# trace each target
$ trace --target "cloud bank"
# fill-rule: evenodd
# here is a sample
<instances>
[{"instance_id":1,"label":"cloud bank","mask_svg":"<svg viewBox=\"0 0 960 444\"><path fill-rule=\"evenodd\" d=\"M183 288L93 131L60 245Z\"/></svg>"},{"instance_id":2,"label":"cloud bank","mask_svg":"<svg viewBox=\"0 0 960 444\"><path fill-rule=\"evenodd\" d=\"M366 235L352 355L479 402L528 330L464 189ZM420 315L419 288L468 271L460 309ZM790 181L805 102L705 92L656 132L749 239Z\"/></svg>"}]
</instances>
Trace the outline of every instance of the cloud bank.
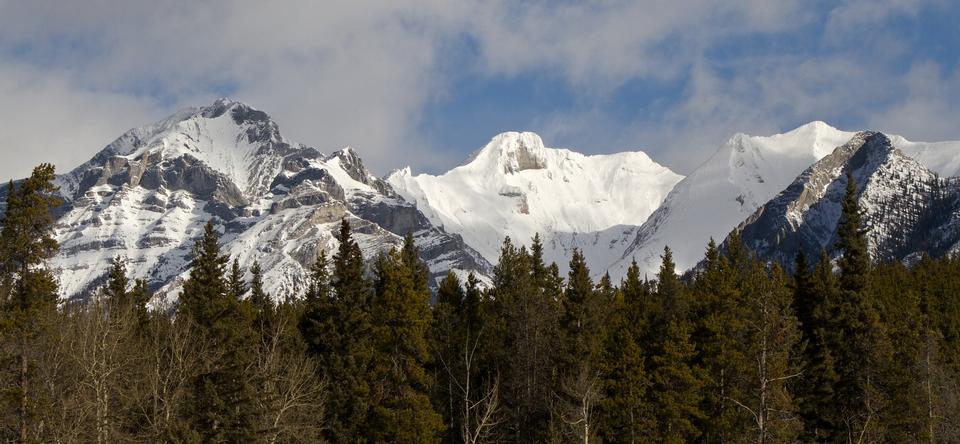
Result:
<instances>
[{"instance_id":1,"label":"cloud bank","mask_svg":"<svg viewBox=\"0 0 960 444\"><path fill-rule=\"evenodd\" d=\"M531 129L543 132L547 142L591 152L641 148L680 172L687 172L734 132L772 133L818 118L845 128L870 127L898 132L915 139L960 138L957 122L960 85L957 8L947 3L902 0L833 2L680 0L671 2L461 1L292 1L279 4L250 1L65 2L0 0L0 151L9 161L0 166L0 176L22 176L39 161L54 161L62 171L79 164L130 127L156 120L178 108L204 104L221 95L243 100L272 114L288 137L327 151L351 144L379 174L410 162L418 170L439 171L455 164L484 140L462 140L461 136L483 123L436 109L471 108L475 103L459 96L458 85L473 81L492 104L490 114L517 106L499 86L506 83L519 90L549 87L541 96L562 98L563 106L533 103L496 130ZM947 18L937 32L946 48L932 49L928 37L915 32L930 16ZM424 123L442 134L428 137Z\"/></svg>"}]
</instances>

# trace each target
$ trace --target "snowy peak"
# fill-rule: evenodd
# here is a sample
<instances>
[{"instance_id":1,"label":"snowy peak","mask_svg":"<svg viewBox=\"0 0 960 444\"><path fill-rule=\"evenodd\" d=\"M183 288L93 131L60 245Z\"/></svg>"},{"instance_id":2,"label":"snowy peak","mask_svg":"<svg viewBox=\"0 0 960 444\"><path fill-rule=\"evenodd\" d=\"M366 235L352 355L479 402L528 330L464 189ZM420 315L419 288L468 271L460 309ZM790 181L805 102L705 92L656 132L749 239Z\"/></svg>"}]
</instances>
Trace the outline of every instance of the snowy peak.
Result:
<instances>
[{"instance_id":1,"label":"snowy peak","mask_svg":"<svg viewBox=\"0 0 960 444\"><path fill-rule=\"evenodd\" d=\"M496 136L483 148L472 155L467 166L475 169L496 170L506 174L510 174L532 169L543 169L547 167L547 158L546 149L540 136L531 132L505 132Z\"/></svg>"},{"instance_id":2,"label":"snowy peak","mask_svg":"<svg viewBox=\"0 0 960 444\"><path fill-rule=\"evenodd\" d=\"M289 142L280 134L278 125L265 113L243 103L227 99L219 99L209 106L182 110L161 121L130 130L105 148L88 162L63 177L61 183L68 198L78 197L92 185L107 180L103 175L114 172L124 165L137 165L137 171L142 173L152 170L168 170L167 164L189 165L195 169L202 169L205 176L219 176L225 186L237 189L242 196L242 200L253 201L268 192L271 180L282 170L284 156L308 150L315 157L319 152ZM130 180L129 185L136 185L139 180Z\"/></svg>"},{"instance_id":3,"label":"snowy peak","mask_svg":"<svg viewBox=\"0 0 960 444\"><path fill-rule=\"evenodd\" d=\"M864 222L869 228L867 235L873 257L885 260L902 260L921 250L934 255L941 254L956 242L956 229L944 228L956 210L955 186L939 178L919 161L908 156L894 145L890 137L878 132L866 131L858 133L848 142L804 171L793 183L744 222L739 229L744 243L761 257L791 267L794 256L801 250L813 258L822 248L832 253L841 212L841 203L847 184L847 172L855 182ZM930 238L936 238L935 244L924 245Z\"/></svg>"},{"instance_id":4,"label":"snowy peak","mask_svg":"<svg viewBox=\"0 0 960 444\"><path fill-rule=\"evenodd\" d=\"M589 241L609 254L612 245L620 243L625 228L614 227L639 225L654 210L681 177L640 152L627 152L605 155L586 155L566 149L547 148L537 134L512 132L497 135L484 147L476 152L470 161L439 176L426 174L412 175L408 169L396 171L385 179L404 199L414 202L434 224L461 235L465 241L490 261L496 261L504 237L508 236L517 243L524 244L539 232L547 248L557 253L548 259L564 264L568 261L569 249ZM609 237L599 232L610 229Z\"/></svg>"},{"instance_id":5,"label":"snowy peak","mask_svg":"<svg viewBox=\"0 0 960 444\"><path fill-rule=\"evenodd\" d=\"M711 238L722 239L734 228L783 189L806 168L851 139L856 133L838 130L819 120L784 133L770 136L755 136L736 134L718 148L710 158L674 187L663 203L641 226L633 241L610 271L613 276L622 276L631 261L636 260L645 274L655 274L660 265L660 256L665 246L671 246L678 269L686 269L693 266L702 258L703 250Z\"/></svg>"},{"instance_id":6,"label":"snowy peak","mask_svg":"<svg viewBox=\"0 0 960 444\"><path fill-rule=\"evenodd\" d=\"M55 231L62 249L52 264L58 268L64 294L78 295L96 287L113 256L123 255L135 277L144 277L165 297L175 297L190 260L191 247L206 222L212 219L222 233L223 250L247 268L255 261L263 264L270 289L277 297L301 291L308 267L320 251L336 248L336 228L343 218L353 226L364 256L371 257L400 244L403 235L413 234L433 277L445 275L447 271L487 273L491 265L458 238L435 226L412 204L403 200L385 182L370 174L356 150L348 147L324 157L318 150L286 140L267 113L240 102L222 98L207 107L184 109L159 122L132 129L99 152L94 158L56 180L67 198Z\"/></svg>"}]
</instances>

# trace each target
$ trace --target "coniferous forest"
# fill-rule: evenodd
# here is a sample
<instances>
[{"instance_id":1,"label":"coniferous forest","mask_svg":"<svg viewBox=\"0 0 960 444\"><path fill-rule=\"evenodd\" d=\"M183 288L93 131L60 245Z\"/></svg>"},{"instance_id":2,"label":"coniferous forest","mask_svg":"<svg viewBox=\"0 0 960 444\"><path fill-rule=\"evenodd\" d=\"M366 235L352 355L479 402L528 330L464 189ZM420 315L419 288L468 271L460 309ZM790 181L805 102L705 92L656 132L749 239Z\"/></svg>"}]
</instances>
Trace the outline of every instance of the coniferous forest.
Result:
<instances>
[{"instance_id":1,"label":"coniferous forest","mask_svg":"<svg viewBox=\"0 0 960 444\"><path fill-rule=\"evenodd\" d=\"M759 262L733 235L720 247L711 242L698 269L680 277L666 248L658 276L641 276L635 263L620 283L604 277L594 282L584 256L574 249L566 277L555 264L545 264L539 237L532 238L529 249L506 238L489 287L471 275L463 282L450 273L432 295L426 270L410 235L401 249L365 261L346 221L340 226L338 251L316 258L310 284L298 294L267 295L259 265L245 271L219 251L218 234L211 222L194 248L190 273L174 306L147 306L152 297L146 281L130 279L119 256L98 295L82 300L60 300L55 272L45 266L58 247L53 237L54 171L42 164L24 181L9 185L0 238L2 440L25 442L524 442L621 442L625 443L740 442L960 442L960 257L924 258L909 267L899 263L872 263L852 184L847 190L838 235L839 258L797 256L794 265Z\"/></svg>"}]
</instances>

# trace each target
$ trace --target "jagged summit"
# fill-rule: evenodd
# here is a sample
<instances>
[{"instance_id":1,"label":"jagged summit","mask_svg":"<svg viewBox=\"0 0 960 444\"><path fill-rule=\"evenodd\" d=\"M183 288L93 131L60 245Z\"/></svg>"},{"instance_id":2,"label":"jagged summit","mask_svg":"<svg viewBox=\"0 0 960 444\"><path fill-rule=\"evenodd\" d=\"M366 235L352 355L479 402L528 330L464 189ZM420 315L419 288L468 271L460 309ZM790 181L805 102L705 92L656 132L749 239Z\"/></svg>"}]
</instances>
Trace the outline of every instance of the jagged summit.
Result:
<instances>
[{"instance_id":1,"label":"jagged summit","mask_svg":"<svg viewBox=\"0 0 960 444\"><path fill-rule=\"evenodd\" d=\"M465 167L476 169L496 169L508 174L531 169L542 169L547 167L547 156L546 149L540 136L532 132L504 132L494 137L486 146L475 152L469 157Z\"/></svg>"},{"instance_id":2,"label":"jagged summit","mask_svg":"<svg viewBox=\"0 0 960 444\"><path fill-rule=\"evenodd\" d=\"M876 260L907 260L912 256L925 253L937 256L955 250L958 241L957 214L960 195L955 182L942 179L920 162L906 154L892 141L897 138L875 131L863 131L854 135L851 140L805 170L781 193L761 207L739 227L743 242L761 257L791 267L793 257L801 250L813 257L822 249L835 254L836 233L841 211L840 206L847 184L848 172L857 185L858 199L868 231L867 236L870 252Z\"/></svg>"},{"instance_id":3,"label":"jagged summit","mask_svg":"<svg viewBox=\"0 0 960 444\"><path fill-rule=\"evenodd\" d=\"M236 201L254 201L269 191L270 182L284 167L284 158L295 153L307 157L319 157L318 151L289 141L282 136L278 126L266 113L241 102L228 99L219 99L209 106L181 110L158 122L129 130L102 150L89 161L62 177L60 185L68 199L79 197L91 186L101 182L103 178L126 166L136 165L137 174L127 180L129 185L136 185L143 174L164 176L158 171L168 171L171 163L188 168L204 170L207 177L214 173L222 177L222 187L237 189L240 195Z\"/></svg>"},{"instance_id":4,"label":"jagged summit","mask_svg":"<svg viewBox=\"0 0 960 444\"><path fill-rule=\"evenodd\" d=\"M490 266L476 252L457 238L432 225L413 205L400 199L387 183L369 173L357 151L348 147L325 156L315 149L287 140L267 113L235 100L219 99L209 106L181 110L158 122L132 129L106 147L89 161L57 179L66 202L55 231L62 248L52 264L58 268L63 292L72 297L95 288L114 255L126 256L133 276L146 278L162 297L176 297L190 257L190 248L208 220L213 220L223 234L224 252L239 259L244 268L258 261L266 270L265 281L277 298L296 294L305 280L306 270L320 251L336 248L336 228L344 217L355 227L358 243L369 258L401 243L403 234L412 233L423 247L422 256L435 275L442 275L449 271L486 273Z\"/></svg>"}]
</instances>

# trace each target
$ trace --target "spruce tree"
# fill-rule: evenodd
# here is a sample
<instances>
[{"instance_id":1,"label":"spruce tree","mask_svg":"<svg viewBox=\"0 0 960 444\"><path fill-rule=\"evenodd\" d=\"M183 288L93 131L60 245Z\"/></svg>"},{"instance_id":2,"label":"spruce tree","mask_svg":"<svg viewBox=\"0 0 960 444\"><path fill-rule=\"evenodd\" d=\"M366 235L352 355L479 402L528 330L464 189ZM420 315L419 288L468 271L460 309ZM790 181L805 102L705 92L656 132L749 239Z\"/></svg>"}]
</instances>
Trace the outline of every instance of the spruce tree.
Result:
<instances>
[{"instance_id":1,"label":"spruce tree","mask_svg":"<svg viewBox=\"0 0 960 444\"><path fill-rule=\"evenodd\" d=\"M254 262L251 268L251 272L252 276L250 286L250 302L254 311L255 322L262 331L268 331L272 329L272 325L273 315L276 307L271 296L263 289L263 272L259 262Z\"/></svg>"},{"instance_id":2,"label":"spruce tree","mask_svg":"<svg viewBox=\"0 0 960 444\"><path fill-rule=\"evenodd\" d=\"M107 280L107 284L104 289L104 294L106 298L111 314L119 314L123 312L128 308L132 306L128 293L129 280L127 276L127 272L125 262L121 257L117 256L111 260L111 267L108 273Z\"/></svg>"},{"instance_id":3,"label":"spruce tree","mask_svg":"<svg viewBox=\"0 0 960 444\"><path fill-rule=\"evenodd\" d=\"M256 431L254 423L256 413L253 409L253 387L246 371L252 364L253 358L250 353L253 344L251 320L248 312L243 309L225 279L228 258L220 254L219 237L211 220L205 225L203 237L195 244L189 278L185 281L180 298L179 314L201 331L211 340L220 354L203 364L203 369L193 382L194 393L191 417L196 431L206 442L240 442L254 439Z\"/></svg>"},{"instance_id":4,"label":"spruce tree","mask_svg":"<svg viewBox=\"0 0 960 444\"><path fill-rule=\"evenodd\" d=\"M681 318L672 318L660 330L658 342L652 358L651 385L650 397L656 425L651 437L655 442L672 443L692 442L701 435L695 423L704 416L699 407L702 397L701 392L703 385L701 377L690 363L694 357L695 345L691 342L689 323Z\"/></svg>"},{"instance_id":5,"label":"spruce tree","mask_svg":"<svg viewBox=\"0 0 960 444\"><path fill-rule=\"evenodd\" d=\"M836 304L837 296L836 281L829 256L822 250L817 264L810 278L809 288L796 287L794 300L804 294L808 294L808 301L798 306L808 306L799 311L805 319L801 324L802 355L801 362L803 373L800 379L794 382L794 389L799 412L805 427L801 436L804 441L835 441L841 439L841 420L837 407L835 387L839 377L836 366L836 347L839 333L836 329Z\"/></svg>"},{"instance_id":6,"label":"spruce tree","mask_svg":"<svg viewBox=\"0 0 960 444\"><path fill-rule=\"evenodd\" d=\"M695 345L691 340L691 327L687 312L683 285L677 276L669 247L665 247L658 276L655 298L653 322L649 331L650 357L650 376L651 384L650 399L656 423L653 439L660 442L676 443L693 441L701 434L695 423L705 417L701 409L703 381L700 373L693 364L695 356Z\"/></svg>"},{"instance_id":7,"label":"spruce tree","mask_svg":"<svg viewBox=\"0 0 960 444\"><path fill-rule=\"evenodd\" d=\"M698 424L703 440L721 442L726 441L751 425L748 415L731 400L745 398L741 376L753 365L744 355L746 345L742 342L746 333L749 303L745 300L743 284L747 253L741 244L739 236L734 233L728 239L726 253L732 252L740 266L734 266L711 239L707 248L703 270L697 275L692 289L691 318L693 327L692 340L697 344L697 353L694 363L703 376L704 398L701 407L705 416Z\"/></svg>"},{"instance_id":8,"label":"spruce tree","mask_svg":"<svg viewBox=\"0 0 960 444\"><path fill-rule=\"evenodd\" d=\"M239 260L235 258L232 262L230 273L227 279L228 292L235 299L240 300L245 294L247 290L246 284L244 280L244 275L239 264Z\"/></svg>"},{"instance_id":9,"label":"spruce tree","mask_svg":"<svg viewBox=\"0 0 960 444\"><path fill-rule=\"evenodd\" d=\"M738 353L742 360L742 364L734 367L735 390L731 390L729 397L736 405L741 416L748 419L747 426L728 436L732 438L750 430L756 442L795 442L801 429L795 418L796 406L788 385L803 374L794 356L800 336L799 326L792 309L793 295L787 285L787 279L779 266L775 265L769 271L764 263L753 259L744 277L742 290L744 297L744 324L742 330L736 333Z\"/></svg>"},{"instance_id":10,"label":"spruce tree","mask_svg":"<svg viewBox=\"0 0 960 444\"><path fill-rule=\"evenodd\" d=\"M682 285L676 272L675 265L672 258L672 252L669 246L665 246L663 254L661 257L661 266L657 276L657 294L659 314L665 317L670 317L684 313L686 309L680 295Z\"/></svg>"},{"instance_id":11,"label":"spruce tree","mask_svg":"<svg viewBox=\"0 0 960 444\"><path fill-rule=\"evenodd\" d=\"M320 250L314 264L310 266L309 284L303 299L303 309L298 324L301 337L311 355L318 356L328 352L325 341L328 333L334 328L332 290L330 286L330 274L328 269L329 265L325 250Z\"/></svg>"},{"instance_id":12,"label":"spruce tree","mask_svg":"<svg viewBox=\"0 0 960 444\"><path fill-rule=\"evenodd\" d=\"M315 357L327 380L332 381L328 394L326 439L337 442L368 441L371 430L365 425L370 421L370 414L373 403L371 372L375 351L372 339L371 297L372 293L370 283L365 276L365 264L360 248L352 236L349 222L344 218L341 222L338 239L339 247L333 258L333 272L330 278L330 298L322 297L328 290L322 280L326 275L320 262L314 267L313 294L308 296L307 306L299 327L311 353Z\"/></svg>"},{"instance_id":13,"label":"spruce tree","mask_svg":"<svg viewBox=\"0 0 960 444\"><path fill-rule=\"evenodd\" d=\"M460 435L462 410L461 399L463 371L460 356L463 351L463 343L466 332L464 317L464 292L455 273L450 270L438 286L436 303L433 308L433 325L430 331L430 339L434 356L432 369L436 381L434 393L435 404L443 418L446 428L444 442L455 442Z\"/></svg>"},{"instance_id":14,"label":"spruce tree","mask_svg":"<svg viewBox=\"0 0 960 444\"><path fill-rule=\"evenodd\" d=\"M646 310L651 296L649 289L640 279L638 265L634 260L627 271L626 277L621 286L611 321L611 333L607 341L601 368L604 379L605 398L601 404L600 433L607 442L641 442L647 438L647 431L654 428L653 411L647 398L650 382L646 369L644 340L649 327Z\"/></svg>"},{"instance_id":15,"label":"spruce tree","mask_svg":"<svg viewBox=\"0 0 960 444\"><path fill-rule=\"evenodd\" d=\"M848 438L862 436L871 437L877 428L871 429L871 423L876 427L878 415L887 400L881 390L882 385L880 372L883 364L887 361L889 352L874 304L867 288L871 264L865 230L862 225L862 216L857 197L856 181L849 171L846 178L846 190L842 203L842 211L838 227L836 247L842 252L838 262L839 272L835 327L839 337L835 343L836 368L839 378L835 386L835 397L844 432Z\"/></svg>"},{"instance_id":16,"label":"spruce tree","mask_svg":"<svg viewBox=\"0 0 960 444\"><path fill-rule=\"evenodd\" d=\"M596 294L584 257L578 249L574 248L569 266L568 281L564 294L563 303L564 313L560 322L567 348L565 360L568 365L590 364L594 356L598 351L596 342L599 319L596 318L597 305Z\"/></svg>"},{"instance_id":17,"label":"spruce tree","mask_svg":"<svg viewBox=\"0 0 960 444\"><path fill-rule=\"evenodd\" d=\"M487 319L489 343L485 346L483 359L491 366L486 371L491 379L498 375L501 379L502 403L504 411L503 428L510 432L504 439L520 442L542 442L549 439L554 413L550 409L555 396L553 392L557 378L556 361L560 351L559 336L560 294L547 294L533 278L531 257L524 247L517 249L507 237L501 249L500 260L494 268L492 288L489 293L492 314Z\"/></svg>"},{"instance_id":18,"label":"spruce tree","mask_svg":"<svg viewBox=\"0 0 960 444\"><path fill-rule=\"evenodd\" d=\"M563 313L560 321L561 335L564 345L563 355L560 360L560 388L558 395L560 402L560 419L568 425L568 437L583 442L589 441L596 432L596 417L588 413L598 408L603 391L599 370L599 362L602 355L604 336L606 324L601 317L605 303L613 302L612 299L605 300L599 296L594 286L584 257L579 249L575 248L569 265L568 281L563 297ZM607 291L611 287L607 278Z\"/></svg>"},{"instance_id":19,"label":"spruce tree","mask_svg":"<svg viewBox=\"0 0 960 444\"><path fill-rule=\"evenodd\" d=\"M432 322L429 304L430 296L425 265L421 261L411 236L407 236L403 251L393 251L379 258L376 264L375 294L372 306L373 329L373 342L376 349L373 372L375 383L372 391L377 394L369 428L371 441L423 442L432 441L442 428L442 419L433 409L429 395L433 381L426 369L430 357L427 333Z\"/></svg>"},{"instance_id":20,"label":"spruce tree","mask_svg":"<svg viewBox=\"0 0 960 444\"><path fill-rule=\"evenodd\" d=\"M53 328L51 324L56 313L57 285L52 272L45 266L59 246L52 236L53 222L52 209L61 203L55 195L54 168L51 164L41 164L34 169L30 177L15 186L11 181L7 188L6 208L1 221L0 242L0 297L2 301L2 324L5 342L11 346L3 362L14 376L14 381L4 394L15 413L7 425L9 430L16 430L16 434L7 439L26 442L35 438L30 431L36 429L37 390L33 382L37 341Z\"/></svg>"},{"instance_id":21,"label":"spruce tree","mask_svg":"<svg viewBox=\"0 0 960 444\"><path fill-rule=\"evenodd\" d=\"M135 314L137 321L137 330L142 333L146 332L150 318L148 308L148 304L152 298L152 294L145 278L135 279L133 287L130 292L130 300L134 307Z\"/></svg>"}]
</instances>

